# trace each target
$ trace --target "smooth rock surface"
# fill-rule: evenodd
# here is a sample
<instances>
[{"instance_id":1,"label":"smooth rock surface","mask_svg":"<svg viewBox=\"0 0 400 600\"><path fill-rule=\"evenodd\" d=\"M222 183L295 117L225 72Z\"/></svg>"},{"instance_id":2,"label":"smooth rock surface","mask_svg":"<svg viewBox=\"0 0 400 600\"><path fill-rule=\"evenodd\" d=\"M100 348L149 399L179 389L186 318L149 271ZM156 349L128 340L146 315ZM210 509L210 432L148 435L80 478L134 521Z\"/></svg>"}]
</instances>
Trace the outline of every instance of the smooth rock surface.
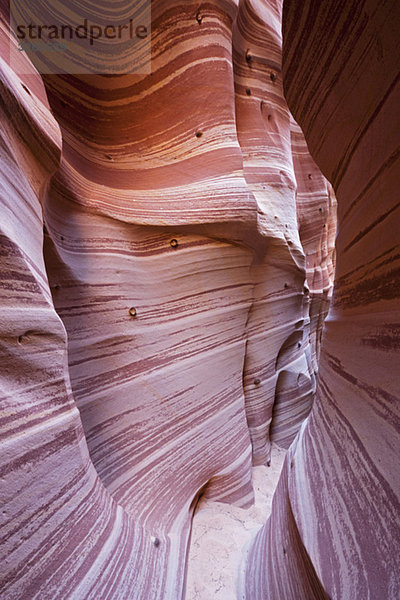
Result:
<instances>
[{"instance_id":1,"label":"smooth rock surface","mask_svg":"<svg viewBox=\"0 0 400 600\"><path fill-rule=\"evenodd\" d=\"M207 563L200 592L201 569L189 568L188 593L217 594L207 575L225 595L234 593L235 569L240 594L248 600L291 600L334 599L397 600L399 585L398 390L395 385L398 345L398 152L398 7L394 1L285 2L283 18L284 56L282 71L282 6L280 0L211 0L200 5L190 0L152 0L152 74L115 77L39 75L9 37L7 4L1 0L0 55L0 296L0 404L1 598L5 600L177 600L184 597L192 518L200 495L199 526L218 510L213 527L238 536L216 549L221 562ZM252 464L260 475L266 471L273 442L288 451L268 522L256 533L268 515L253 507ZM339 231L335 264L336 193L338 197ZM336 280L328 322L324 325L336 266ZM243 542L249 540L248 559L239 565ZM194 529L192 549L200 551ZM15 71L7 64L11 48ZM305 136L292 118L284 95Z\"/></svg>"},{"instance_id":2,"label":"smooth rock surface","mask_svg":"<svg viewBox=\"0 0 400 600\"><path fill-rule=\"evenodd\" d=\"M333 185L338 198L338 224L336 276L332 303L323 333L318 390L311 414L289 451L274 500L271 517L254 542L248 562L246 597L250 600L293 598L298 600L363 598L373 600L396 600L400 593L399 543L400 539L399 416L398 360L399 340L399 222L398 179L400 170L398 145L400 92L398 74L400 59L397 28L400 16L398 3L362 1L295 2L288 0L284 3L283 24L284 47L283 58L284 83L289 106L302 128L314 159Z\"/></svg>"}]
</instances>

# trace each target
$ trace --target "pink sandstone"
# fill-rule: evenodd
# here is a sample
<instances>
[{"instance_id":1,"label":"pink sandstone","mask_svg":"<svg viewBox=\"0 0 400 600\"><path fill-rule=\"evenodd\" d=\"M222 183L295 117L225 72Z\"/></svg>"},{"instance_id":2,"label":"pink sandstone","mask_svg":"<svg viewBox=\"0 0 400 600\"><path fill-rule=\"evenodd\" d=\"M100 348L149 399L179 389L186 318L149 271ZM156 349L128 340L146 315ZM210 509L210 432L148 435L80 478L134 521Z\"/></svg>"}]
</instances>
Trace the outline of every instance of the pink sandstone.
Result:
<instances>
[{"instance_id":1,"label":"pink sandstone","mask_svg":"<svg viewBox=\"0 0 400 600\"><path fill-rule=\"evenodd\" d=\"M0 23L0 191L1 313L0 597L8 599L177 600L184 597L191 522L199 498L248 510L253 503L252 465L269 465L272 441L289 451L269 519L251 544L243 590L246 600L395 599L399 584L398 545L398 405L395 401L396 296L395 259L398 233L394 200L396 164L396 46L393 26L399 13L394 2L285 2L283 14L280 0L152 0L152 74L115 77L40 75L8 34L6 2ZM325 324L335 272L336 194L338 198L339 230L334 298ZM11 46L14 70L7 60Z\"/></svg>"}]
</instances>

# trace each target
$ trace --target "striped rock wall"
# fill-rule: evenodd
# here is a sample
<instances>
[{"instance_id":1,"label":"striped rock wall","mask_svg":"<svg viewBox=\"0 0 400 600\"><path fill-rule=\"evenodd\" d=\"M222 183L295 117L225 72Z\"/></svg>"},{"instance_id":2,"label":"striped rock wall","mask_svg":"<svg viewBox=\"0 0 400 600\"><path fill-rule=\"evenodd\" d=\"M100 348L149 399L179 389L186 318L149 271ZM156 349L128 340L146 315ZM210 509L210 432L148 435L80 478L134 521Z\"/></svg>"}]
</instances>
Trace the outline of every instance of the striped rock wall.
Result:
<instances>
[{"instance_id":1,"label":"striped rock wall","mask_svg":"<svg viewBox=\"0 0 400 600\"><path fill-rule=\"evenodd\" d=\"M253 463L257 465L269 463L272 440L288 446L310 409L314 383L311 368L308 337L302 338L309 317L304 291L305 259L299 236L296 214L296 186L290 140L290 115L283 93L281 69L281 2L262 3L245 1L240 3L233 34L233 53L236 101L237 133L242 152L244 177L255 199L259 240L256 255L252 264L252 276L254 283L254 295L247 325L247 345L244 372L244 385L246 404L246 415L253 446ZM299 387L297 380L301 372L303 379Z\"/></svg>"},{"instance_id":2,"label":"striped rock wall","mask_svg":"<svg viewBox=\"0 0 400 600\"><path fill-rule=\"evenodd\" d=\"M152 73L114 78L40 75L26 62L24 69L29 74L22 80L1 60L1 351L1 506L2 553L0 582L1 598L175 600L183 596L191 517L199 495L245 507L252 503L251 464L268 463L271 439L287 448L310 409L314 393L319 334L325 307L317 297L328 297L333 268L334 197L310 158L284 100L281 67L281 7L279 2L213 0L204 3L153 0L153 36ZM1 27L1 55L6 58L10 42L5 27ZM322 205L327 231L314 216ZM27 59L12 46L17 63Z\"/></svg>"},{"instance_id":3,"label":"striped rock wall","mask_svg":"<svg viewBox=\"0 0 400 600\"><path fill-rule=\"evenodd\" d=\"M306 256L306 284L309 291L310 341L312 348L311 354L314 372L318 371L318 364L323 324L328 312L333 286L335 266L335 244L337 215L336 198L331 185L324 177L309 153L304 136L299 126L291 119L291 138L293 161L297 185L297 215L300 240Z\"/></svg>"},{"instance_id":4,"label":"striped rock wall","mask_svg":"<svg viewBox=\"0 0 400 600\"><path fill-rule=\"evenodd\" d=\"M0 536L0 595L2 599L105 598L177 598L181 593L184 563L170 548L180 546L172 539L162 540L158 546L154 543L155 531L145 523L139 524L112 498L97 474L89 454L81 419L72 394L68 366L68 346L65 328L54 308L43 256L43 214L40 202L50 176L58 168L61 152L61 133L49 110L42 82L34 70L21 82L1 59L0 64L0 142L1 170L0 187L1 207L0 249L2 275L0 316L1 330L0 359L1 371ZM0 47L5 53L8 42L1 28ZM24 56L15 54L17 60L24 60Z\"/></svg>"},{"instance_id":5,"label":"striped rock wall","mask_svg":"<svg viewBox=\"0 0 400 600\"><path fill-rule=\"evenodd\" d=\"M324 3L285 1L283 21L284 48L283 57L284 83L289 106L303 130L314 159L333 185L338 199L337 265L333 301L323 333L317 396L310 416L290 450L274 501L271 518L257 536L251 550L247 569L246 596L249 600L330 599L396 600L400 595L399 456L399 389L397 383L399 339L398 317L399 301L399 206L398 197L399 155L398 143L400 94L398 78L400 59L397 27L400 18L399 3L391 1L385 2L328 0Z\"/></svg>"}]
</instances>

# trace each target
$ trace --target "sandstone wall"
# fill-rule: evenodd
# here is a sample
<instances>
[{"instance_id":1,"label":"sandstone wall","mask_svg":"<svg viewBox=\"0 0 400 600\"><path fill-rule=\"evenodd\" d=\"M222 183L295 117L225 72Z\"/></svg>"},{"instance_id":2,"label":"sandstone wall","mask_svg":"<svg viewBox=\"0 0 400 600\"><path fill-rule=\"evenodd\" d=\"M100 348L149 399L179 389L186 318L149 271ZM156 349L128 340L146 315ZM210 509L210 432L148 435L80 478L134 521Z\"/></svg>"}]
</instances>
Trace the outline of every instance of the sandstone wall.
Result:
<instances>
[{"instance_id":1,"label":"sandstone wall","mask_svg":"<svg viewBox=\"0 0 400 600\"><path fill-rule=\"evenodd\" d=\"M0 586L2 598L129 598L133 588L138 597L152 597L151 586L162 586L165 579L165 553L159 554L150 540L150 531L136 524L110 496L98 476L90 459L80 417L72 394L68 370L67 339L64 325L54 309L43 257L43 215L39 200L50 176L58 168L61 152L61 137L59 129L49 111L41 79L27 64L25 68L32 73L20 81L1 59L0 149L1 161L0 191L2 208L0 237L2 282L1 287L1 336L0 353L1 375L1 537ZM6 52L8 41L1 29L1 50ZM25 59L15 54L16 60Z\"/></svg>"},{"instance_id":2,"label":"sandstone wall","mask_svg":"<svg viewBox=\"0 0 400 600\"><path fill-rule=\"evenodd\" d=\"M393 600L399 596L399 476L398 461L399 409L397 380L399 339L398 334L398 265L399 229L397 184L399 173L398 135L399 128L398 39L399 5L395 2L354 1L298 2L287 0L284 5L283 22L284 49L283 56L284 85L289 106L302 128L315 161L332 183L338 198L338 223L336 279L332 304L323 332L318 390L311 415L289 453L274 502L271 518L258 535L252 549L247 571L247 598L251 600L293 598L304 600L315 598L349 599L356 598Z\"/></svg>"},{"instance_id":3,"label":"sandstone wall","mask_svg":"<svg viewBox=\"0 0 400 600\"><path fill-rule=\"evenodd\" d=\"M395 28L398 10L394 2L287 2L284 13L284 67L281 71L281 2L211 0L201 3L179 0L155 0L153 6L152 75L111 78L39 76L31 65L23 81L1 61L1 286L2 516L3 552L0 595L5 598L111 598L175 600L183 596L191 518L199 495L244 507L252 503L251 464L268 464L271 440L288 448L312 406L320 351L322 369L311 417L290 449L270 520L256 538L248 563L247 599L396 598L398 488L396 450L398 419L394 385L398 280L394 277L399 233L396 223L397 50ZM339 200L338 259L333 306L320 341L334 274L335 196L319 168L332 183ZM1 56L7 57L9 39L2 27ZM294 116L302 127L313 158L286 104L284 90Z\"/></svg>"}]
</instances>

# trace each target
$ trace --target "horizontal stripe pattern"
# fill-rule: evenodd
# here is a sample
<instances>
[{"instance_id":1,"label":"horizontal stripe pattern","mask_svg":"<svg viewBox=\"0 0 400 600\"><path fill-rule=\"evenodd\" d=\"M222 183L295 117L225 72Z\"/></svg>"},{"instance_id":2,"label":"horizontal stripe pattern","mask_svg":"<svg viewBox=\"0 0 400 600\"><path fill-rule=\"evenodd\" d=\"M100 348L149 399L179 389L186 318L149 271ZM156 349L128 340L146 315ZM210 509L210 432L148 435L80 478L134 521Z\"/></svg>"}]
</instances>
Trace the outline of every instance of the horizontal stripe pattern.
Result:
<instances>
[{"instance_id":1,"label":"horizontal stripe pattern","mask_svg":"<svg viewBox=\"0 0 400 600\"><path fill-rule=\"evenodd\" d=\"M1 491L3 503L1 596L5 598L173 600L183 597L191 518L199 496L247 508L252 503L251 464L268 463L271 439L288 448L310 408L314 397L317 343L310 342L324 319L325 303L314 303L312 321L305 278L309 277L307 244L315 243L307 197L300 201L298 173L295 169L290 114L283 95L281 66L280 3L214 0L205 3L159 0L153 3L152 74L113 78L45 75L42 80L30 65L30 75L21 82L5 64L1 63L1 203L0 258L2 266L2 306L0 347L2 357L0 432L3 446ZM324 272L324 293L329 286L331 249L323 235L315 258L315 272ZM325 181L314 166L326 207L329 201ZM0 46L6 55L8 39L4 32Z\"/></svg>"}]
</instances>

